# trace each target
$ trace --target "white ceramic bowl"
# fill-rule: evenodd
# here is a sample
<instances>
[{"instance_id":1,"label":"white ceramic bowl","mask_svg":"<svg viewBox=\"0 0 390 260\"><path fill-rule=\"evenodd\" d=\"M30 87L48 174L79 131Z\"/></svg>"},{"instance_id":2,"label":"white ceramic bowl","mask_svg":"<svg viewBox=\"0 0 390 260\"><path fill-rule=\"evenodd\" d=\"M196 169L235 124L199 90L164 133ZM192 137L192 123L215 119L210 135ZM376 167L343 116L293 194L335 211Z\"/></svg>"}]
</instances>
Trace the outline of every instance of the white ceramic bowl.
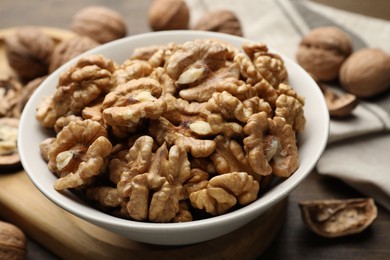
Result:
<instances>
[{"instance_id":1,"label":"white ceramic bowl","mask_svg":"<svg viewBox=\"0 0 390 260\"><path fill-rule=\"evenodd\" d=\"M197 243L221 236L237 229L260 215L288 195L312 170L324 149L327 141L329 125L329 119L326 105L321 92L309 75L300 66L281 54L289 73L289 82L299 94L304 96L306 103L304 108L307 121L306 128L299 138L300 167L293 175L273 188L256 201L236 211L212 218L184 223L145 223L122 219L101 212L83 202L70 192L59 193L52 187L56 178L48 169L47 165L40 156L39 145L48 135L35 118L35 113L37 105L43 96L53 95L60 73L76 61L78 57L69 62L51 74L34 93L27 104L21 117L18 140L18 148L24 168L32 181L43 194L59 206L79 217L106 229L120 234L136 241L165 245L175 245ZM170 42L181 43L200 38L218 38L239 47L249 40L229 35L198 31L165 31L137 35L118 40L98 47L83 54L99 53L120 63L130 56L134 48L156 44L166 44Z\"/></svg>"}]
</instances>

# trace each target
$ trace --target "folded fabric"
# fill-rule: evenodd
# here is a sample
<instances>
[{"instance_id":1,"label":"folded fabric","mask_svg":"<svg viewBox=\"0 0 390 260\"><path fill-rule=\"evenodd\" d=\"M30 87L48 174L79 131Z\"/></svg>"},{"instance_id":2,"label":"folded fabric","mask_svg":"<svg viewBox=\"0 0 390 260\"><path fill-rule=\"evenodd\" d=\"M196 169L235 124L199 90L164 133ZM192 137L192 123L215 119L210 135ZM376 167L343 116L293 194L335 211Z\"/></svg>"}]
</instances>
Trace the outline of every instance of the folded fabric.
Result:
<instances>
[{"instance_id":1,"label":"folded fabric","mask_svg":"<svg viewBox=\"0 0 390 260\"><path fill-rule=\"evenodd\" d=\"M329 143L317 165L317 173L339 178L364 194L373 198L386 209L390 211L390 162L389 158L390 152L390 91L371 100L361 101L351 117L343 120L331 119ZM354 34L353 41L355 49L366 47L376 47L390 53L390 22L363 16L307 2L306 8L325 18L331 19L339 26L350 33Z\"/></svg>"},{"instance_id":2,"label":"folded fabric","mask_svg":"<svg viewBox=\"0 0 390 260\"><path fill-rule=\"evenodd\" d=\"M227 0L204 1L200 0L189 0L188 2L194 12L192 14L192 23L207 11L228 7L236 13L241 22L245 36L250 39L266 43L271 48L279 51L293 60L302 37L313 28L321 26L338 26L350 35L353 43L354 50L366 47L378 47L389 53L390 22L385 21L343 11L304 0L247 0L243 1ZM336 177L365 194L372 197L379 203L390 210L390 155L390 90L388 93L370 101L361 101L355 109L351 117L341 120L331 119L328 145L317 165L317 173Z\"/></svg>"}]
</instances>

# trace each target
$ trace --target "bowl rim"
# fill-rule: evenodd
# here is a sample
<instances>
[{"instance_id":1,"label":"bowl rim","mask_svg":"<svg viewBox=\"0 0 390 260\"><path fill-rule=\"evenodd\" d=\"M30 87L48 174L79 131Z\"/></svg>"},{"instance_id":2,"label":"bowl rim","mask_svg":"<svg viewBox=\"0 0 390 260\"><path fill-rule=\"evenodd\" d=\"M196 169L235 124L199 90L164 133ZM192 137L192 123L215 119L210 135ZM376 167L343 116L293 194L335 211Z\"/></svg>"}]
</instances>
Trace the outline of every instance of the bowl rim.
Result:
<instances>
[{"instance_id":1,"label":"bowl rim","mask_svg":"<svg viewBox=\"0 0 390 260\"><path fill-rule=\"evenodd\" d=\"M326 106L325 100L320 98L318 101L321 108L323 123L325 129L321 135L321 139L316 141L320 143L314 155L312 162L306 168L304 173L300 174L294 174L282 182L278 184L255 201L250 204L228 213L204 219L178 223L158 223L142 222L126 219L119 218L94 209L91 210L99 212L96 214L89 215L84 211L80 211L71 204L67 204L55 197L50 196L34 174L26 154L23 152L26 145L22 142L18 142L18 148L21 154L21 161L27 175L34 184L46 197L57 205L79 217L104 225L115 225L120 228L131 228L144 231L156 231L162 228L166 231L174 231L179 228L188 230L197 229L199 225L208 226L223 225L227 221L242 217L244 215L249 218L252 218L272 205L284 198L312 171L324 150L327 143L330 122L329 115L324 113ZM27 112L23 112L21 116L20 124L21 130L18 134L18 140L25 140L24 136L26 127L26 117L31 116L28 112L35 109L31 100L35 100L40 94L40 90L60 75L65 68L73 64L82 56L100 52L105 49L114 47L126 42L143 39L148 40L155 39L161 36L171 36L175 39L178 35L196 38L215 38L229 42L243 43L244 42L260 42L237 36L213 32L186 30L173 30L171 31L149 32L125 37L96 47L75 57L63 65L47 77L33 94L25 107ZM269 48L272 52L279 54L285 62L293 65L311 85L316 84L314 80L294 61L276 50ZM313 90L319 96L321 93L319 88ZM279 194L275 200L274 194ZM59 192L59 196L64 196ZM101 217L102 213L106 217Z\"/></svg>"}]
</instances>

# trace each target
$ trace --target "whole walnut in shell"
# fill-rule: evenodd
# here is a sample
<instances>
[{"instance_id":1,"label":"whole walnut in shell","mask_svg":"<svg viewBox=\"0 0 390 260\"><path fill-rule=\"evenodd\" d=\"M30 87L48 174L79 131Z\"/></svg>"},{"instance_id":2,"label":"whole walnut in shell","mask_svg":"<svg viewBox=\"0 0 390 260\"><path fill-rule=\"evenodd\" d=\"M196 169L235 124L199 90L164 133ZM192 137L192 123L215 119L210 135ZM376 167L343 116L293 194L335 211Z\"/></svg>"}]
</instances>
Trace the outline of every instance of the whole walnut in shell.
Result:
<instances>
[{"instance_id":1,"label":"whole walnut in shell","mask_svg":"<svg viewBox=\"0 0 390 260\"><path fill-rule=\"evenodd\" d=\"M329 81L337 79L339 74L339 70L342 64L345 60L352 52L352 42L348 35L340 29L336 27L319 27L314 29L304 36L297 51L296 56L297 62L307 71L319 80L322 81Z\"/></svg>"},{"instance_id":2,"label":"whole walnut in shell","mask_svg":"<svg viewBox=\"0 0 390 260\"><path fill-rule=\"evenodd\" d=\"M148 15L150 27L155 31L167 30L171 30L188 29L190 14L189 9L185 1L181 0L154 0L152 4L149 9Z\"/></svg>"},{"instance_id":3,"label":"whole walnut in shell","mask_svg":"<svg viewBox=\"0 0 390 260\"><path fill-rule=\"evenodd\" d=\"M343 87L349 92L359 97L371 97L381 93L389 89L390 87L390 55L379 49L375 48L365 48L355 52L345 61L340 70L340 81Z\"/></svg>"},{"instance_id":4,"label":"whole walnut in shell","mask_svg":"<svg viewBox=\"0 0 390 260\"><path fill-rule=\"evenodd\" d=\"M29 80L47 74L51 56L55 45L54 40L39 29L35 27L22 27L16 31L16 32L5 39L5 47L7 59L10 66L21 78Z\"/></svg>"},{"instance_id":5,"label":"whole walnut in shell","mask_svg":"<svg viewBox=\"0 0 390 260\"><path fill-rule=\"evenodd\" d=\"M70 26L71 30L81 35L88 36L96 41L100 43L105 43L124 37L127 32L127 28L123 16L117 12L109 8L102 6L90 6L80 10L73 16L72 21Z\"/></svg>"},{"instance_id":6,"label":"whole walnut in shell","mask_svg":"<svg viewBox=\"0 0 390 260\"><path fill-rule=\"evenodd\" d=\"M26 254L27 248L26 237L24 233L20 228L13 224L4 221L0 221L0 259L26 259Z\"/></svg>"},{"instance_id":7,"label":"whole walnut in shell","mask_svg":"<svg viewBox=\"0 0 390 260\"><path fill-rule=\"evenodd\" d=\"M63 41L56 46L54 50L50 61L49 72L52 72L65 63L71 59L82 53L99 45L99 43L89 37L85 36L76 36Z\"/></svg>"},{"instance_id":8,"label":"whole walnut in shell","mask_svg":"<svg viewBox=\"0 0 390 260\"><path fill-rule=\"evenodd\" d=\"M193 29L197 30L201 30L218 32L230 34L239 36L243 36L243 34L240 22L236 15L232 11L228 10L216 10L207 13L202 16L194 26Z\"/></svg>"}]
</instances>

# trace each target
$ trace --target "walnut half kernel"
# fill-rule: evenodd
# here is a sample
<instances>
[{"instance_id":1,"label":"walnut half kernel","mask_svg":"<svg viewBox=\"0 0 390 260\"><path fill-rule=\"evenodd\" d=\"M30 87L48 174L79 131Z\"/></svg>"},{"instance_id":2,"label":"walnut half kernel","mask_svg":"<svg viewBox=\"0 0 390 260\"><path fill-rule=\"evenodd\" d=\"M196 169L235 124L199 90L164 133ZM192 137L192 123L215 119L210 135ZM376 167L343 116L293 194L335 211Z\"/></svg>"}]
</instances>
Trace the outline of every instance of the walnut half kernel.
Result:
<instances>
[{"instance_id":1,"label":"walnut half kernel","mask_svg":"<svg viewBox=\"0 0 390 260\"><path fill-rule=\"evenodd\" d=\"M373 223L377 216L377 209L373 199L371 198L356 198L358 199L334 200L321 200L303 201L299 203L299 205L304 222L313 232L321 236L329 238L338 237L360 233Z\"/></svg>"}]
</instances>

